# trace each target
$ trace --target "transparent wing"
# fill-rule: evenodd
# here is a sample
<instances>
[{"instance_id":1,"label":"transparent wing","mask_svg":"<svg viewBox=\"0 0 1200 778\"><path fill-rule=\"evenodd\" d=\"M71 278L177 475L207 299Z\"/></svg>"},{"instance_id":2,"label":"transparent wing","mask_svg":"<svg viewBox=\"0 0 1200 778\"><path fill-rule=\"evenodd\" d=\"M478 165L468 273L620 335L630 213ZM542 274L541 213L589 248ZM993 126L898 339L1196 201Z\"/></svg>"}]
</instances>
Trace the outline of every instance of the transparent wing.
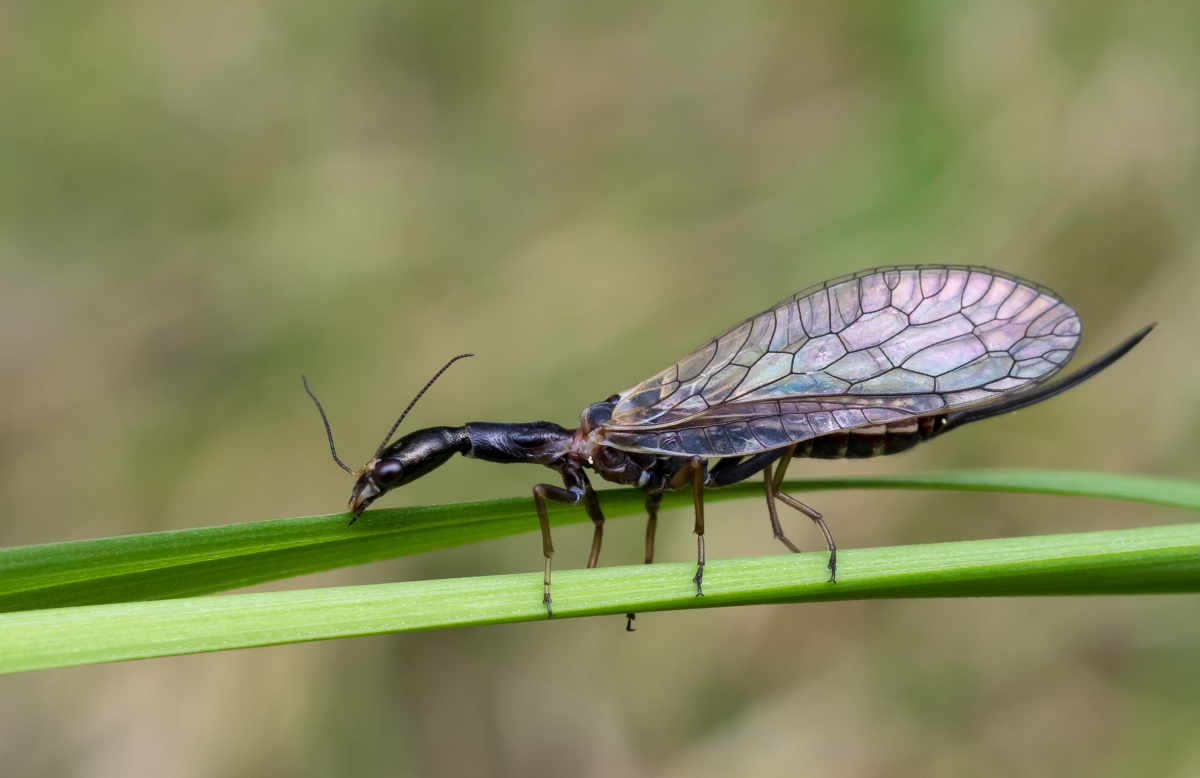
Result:
<instances>
[{"instance_id":1,"label":"transparent wing","mask_svg":"<svg viewBox=\"0 0 1200 778\"><path fill-rule=\"evenodd\" d=\"M770 449L831 432L981 403L1031 387L1055 373L1070 359L1079 341L1081 325L1077 314L1051 291L1033 283L986 268L926 265L875 269L832 280L793 295L771 309L740 323L661 373L621 393L611 420L604 427L606 443L625 450L708 456L736 456Z\"/></svg>"}]
</instances>

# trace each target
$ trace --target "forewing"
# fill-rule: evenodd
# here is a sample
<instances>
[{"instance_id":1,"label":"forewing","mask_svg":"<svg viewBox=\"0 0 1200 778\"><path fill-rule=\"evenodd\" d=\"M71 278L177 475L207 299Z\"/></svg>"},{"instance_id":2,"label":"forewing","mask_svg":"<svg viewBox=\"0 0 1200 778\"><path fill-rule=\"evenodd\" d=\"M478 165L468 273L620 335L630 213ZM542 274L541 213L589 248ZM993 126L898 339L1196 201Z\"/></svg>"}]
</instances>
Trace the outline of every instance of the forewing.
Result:
<instances>
[{"instance_id":1,"label":"forewing","mask_svg":"<svg viewBox=\"0 0 1200 778\"><path fill-rule=\"evenodd\" d=\"M1018 392L1048 378L1071 358L1082 330L1076 313L1047 288L986 268L950 266L912 266L869 270L807 289L722 334L660 374L620 394L612 419L605 426L606 442L622 449L707 456L733 456L761 451L835 431L970 405Z\"/></svg>"}]
</instances>

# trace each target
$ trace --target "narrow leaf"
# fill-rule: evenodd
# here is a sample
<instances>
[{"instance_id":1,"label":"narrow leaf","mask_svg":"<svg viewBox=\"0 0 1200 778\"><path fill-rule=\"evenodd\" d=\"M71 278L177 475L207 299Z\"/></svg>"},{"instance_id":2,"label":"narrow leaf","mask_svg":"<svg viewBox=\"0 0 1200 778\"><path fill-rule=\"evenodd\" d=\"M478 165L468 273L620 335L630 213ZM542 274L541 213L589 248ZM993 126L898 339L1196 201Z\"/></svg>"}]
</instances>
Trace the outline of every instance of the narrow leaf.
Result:
<instances>
[{"instance_id":1,"label":"narrow leaf","mask_svg":"<svg viewBox=\"0 0 1200 778\"><path fill-rule=\"evenodd\" d=\"M352 527L347 514L288 519L4 549L0 550L0 612L44 608L195 596L342 567L535 531L537 526L531 498L509 499L369 511ZM1020 492L1106 497L1200 510L1200 483L1147 476L1061 471L1013 470L966 470L907 475L790 480L785 488L793 492L835 489L945 489ZM643 496L635 490L617 489L600 491L603 511L611 518L643 513ZM750 482L705 492L707 501L763 496L761 483ZM587 520L583 509L551 506L551 523L556 526ZM664 507L689 505L690 492L667 493Z\"/></svg>"},{"instance_id":2,"label":"narrow leaf","mask_svg":"<svg viewBox=\"0 0 1200 778\"><path fill-rule=\"evenodd\" d=\"M555 618L750 604L883 598L1172 593L1200 591L1200 523L1153 528L857 550L841 553L838 584L828 583L825 554L817 553L711 561L705 569L705 597L696 597L691 579L695 565L679 563L562 571L554 575ZM0 614L0 673L394 632L524 621L545 621L540 574L507 575L78 607Z\"/></svg>"}]
</instances>

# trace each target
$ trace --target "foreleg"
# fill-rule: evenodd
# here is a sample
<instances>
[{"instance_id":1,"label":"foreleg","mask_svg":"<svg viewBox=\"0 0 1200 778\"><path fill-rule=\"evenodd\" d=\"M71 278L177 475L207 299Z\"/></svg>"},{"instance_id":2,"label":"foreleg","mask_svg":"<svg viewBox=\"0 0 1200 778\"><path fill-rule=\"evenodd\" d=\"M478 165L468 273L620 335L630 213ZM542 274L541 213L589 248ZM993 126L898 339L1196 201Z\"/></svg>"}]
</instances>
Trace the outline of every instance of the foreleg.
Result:
<instances>
[{"instance_id":1,"label":"foreleg","mask_svg":"<svg viewBox=\"0 0 1200 778\"><path fill-rule=\"evenodd\" d=\"M552 601L550 592L551 582L551 563L553 552L549 521L545 501L549 499L568 505L578 505L583 498L583 492L578 492L547 484L538 484L533 487L533 494L540 524L545 562L544 575L544 597L543 602L547 610L548 618L553 616Z\"/></svg>"}]
</instances>

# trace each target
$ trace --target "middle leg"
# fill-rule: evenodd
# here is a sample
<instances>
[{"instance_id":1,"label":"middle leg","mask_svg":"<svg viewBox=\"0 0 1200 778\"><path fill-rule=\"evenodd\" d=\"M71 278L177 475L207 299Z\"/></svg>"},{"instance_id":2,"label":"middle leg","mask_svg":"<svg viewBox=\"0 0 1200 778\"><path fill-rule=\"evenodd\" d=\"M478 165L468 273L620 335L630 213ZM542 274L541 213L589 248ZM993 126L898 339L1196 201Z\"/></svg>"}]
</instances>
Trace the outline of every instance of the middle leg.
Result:
<instances>
[{"instance_id":1,"label":"middle leg","mask_svg":"<svg viewBox=\"0 0 1200 778\"><path fill-rule=\"evenodd\" d=\"M580 471L583 478L584 491L582 500L587 514L594 524L593 540L586 568L593 568L597 566L602 543L604 519L596 493L584 474Z\"/></svg>"},{"instance_id":2,"label":"middle leg","mask_svg":"<svg viewBox=\"0 0 1200 778\"><path fill-rule=\"evenodd\" d=\"M656 490L647 494L645 505L648 517L647 521L645 541L645 564L652 564L653 560L658 513L662 500L662 492Z\"/></svg>"},{"instance_id":3,"label":"middle leg","mask_svg":"<svg viewBox=\"0 0 1200 778\"><path fill-rule=\"evenodd\" d=\"M670 482L670 488L677 488L682 486L690 480L692 484L695 515L695 527L694 531L697 536L698 552L697 573L693 580L697 587L697 596L703 596L702 583L705 561L704 518L703 489L706 476L705 458L694 456L675 473Z\"/></svg>"}]
</instances>

